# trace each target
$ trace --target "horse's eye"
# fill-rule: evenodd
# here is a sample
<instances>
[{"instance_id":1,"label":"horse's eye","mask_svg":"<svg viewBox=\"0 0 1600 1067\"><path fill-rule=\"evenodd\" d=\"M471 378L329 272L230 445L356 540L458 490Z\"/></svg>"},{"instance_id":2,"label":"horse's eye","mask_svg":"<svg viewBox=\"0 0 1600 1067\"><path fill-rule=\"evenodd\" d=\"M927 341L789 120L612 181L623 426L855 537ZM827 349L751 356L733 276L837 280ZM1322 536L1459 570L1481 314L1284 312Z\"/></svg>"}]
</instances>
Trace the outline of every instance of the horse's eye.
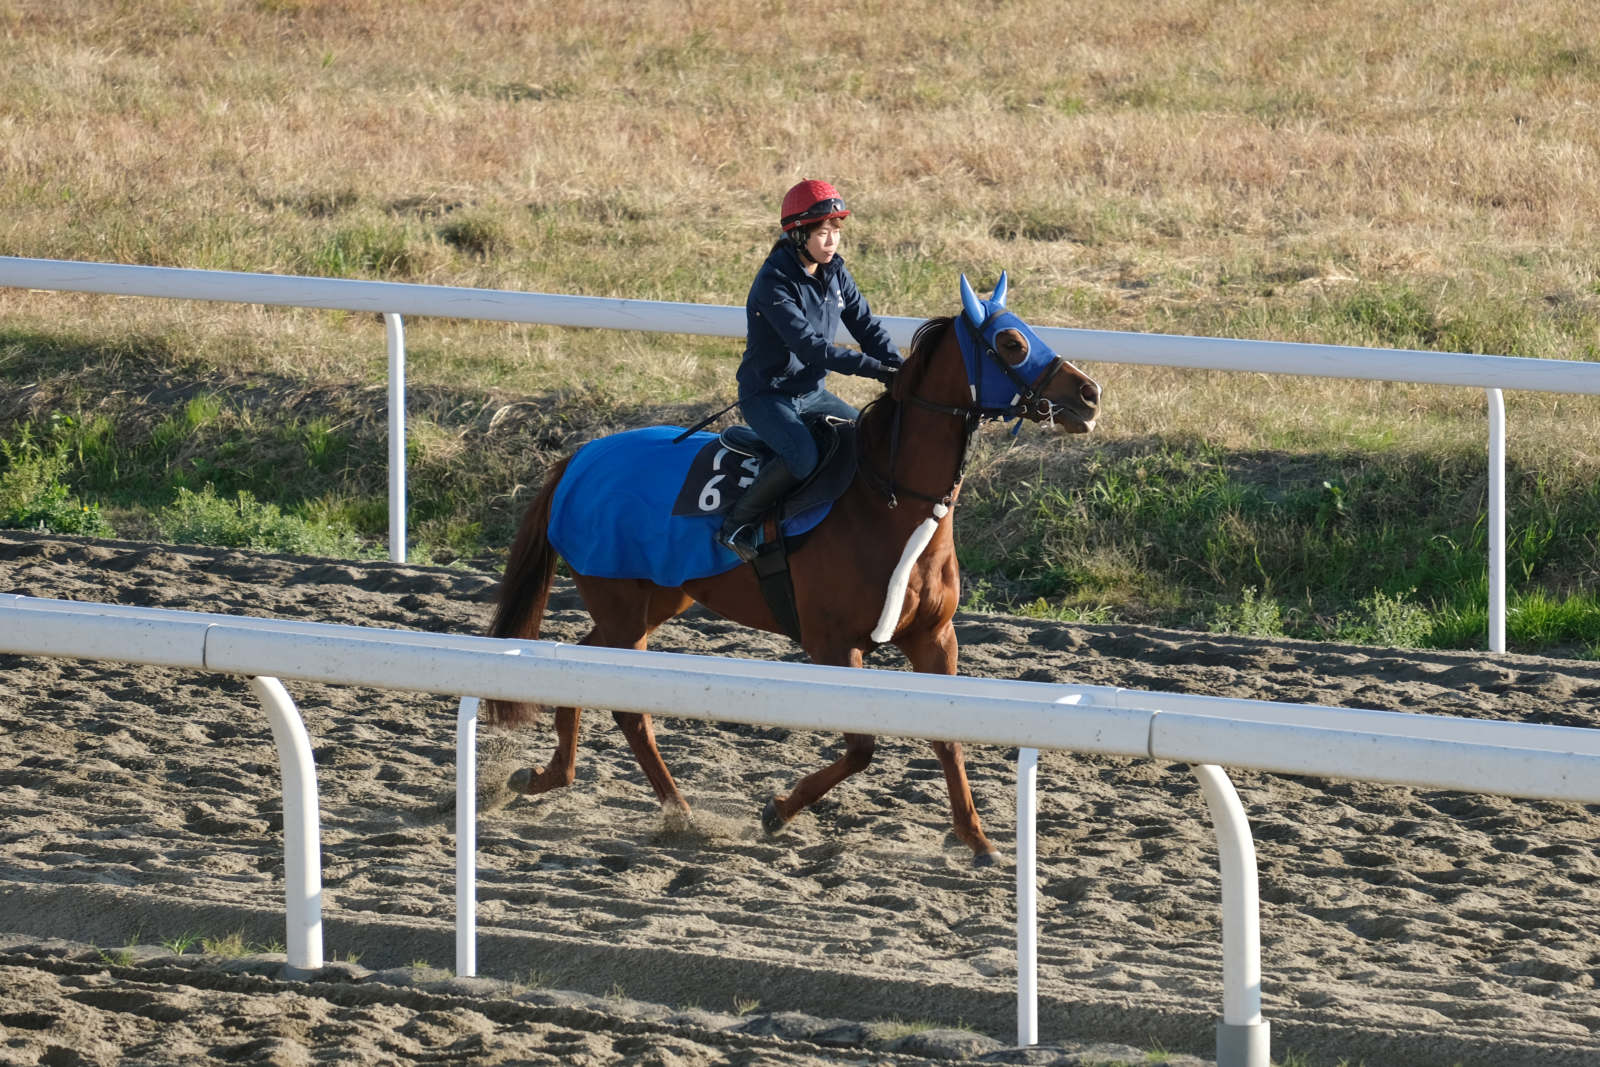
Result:
<instances>
[{"instance_id":1,"label":"horse's eye","mask_svg":"<svg viewBox=\"0 0 1600 1067\"><path fill-rule=\"evenodd\" d=\"M1015 330L1005 330L996 336L996 351L1007 364L1014 367L1018 366L1026 361L1029 350L1026 339Z\"/></svg>"}]
</instances>

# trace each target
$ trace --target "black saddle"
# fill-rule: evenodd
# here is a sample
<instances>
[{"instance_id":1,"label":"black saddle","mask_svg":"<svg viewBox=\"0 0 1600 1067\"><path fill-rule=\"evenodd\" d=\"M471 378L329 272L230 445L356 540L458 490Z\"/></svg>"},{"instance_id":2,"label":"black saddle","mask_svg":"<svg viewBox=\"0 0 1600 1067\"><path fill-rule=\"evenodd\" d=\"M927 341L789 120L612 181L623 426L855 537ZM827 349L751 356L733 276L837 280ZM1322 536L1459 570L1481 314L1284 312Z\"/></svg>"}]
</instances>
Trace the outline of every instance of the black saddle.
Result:
<instances>
[{"instance_id":1,"label":"black saddle","mask_svg":"<svg viewBox=\"0 0 1600 1067\"><path fill-rule=\"evenodd\" d=\"M802 417L818 446L818 463L812 474L786 496L781 503L780 519L788 519L812 507L834 501L849 487L855 475L857 464L855 422L832 416ZM719 435L720 442L730 450L755 460L757 468L776 457L774 451L748 426L736 425L724 429Z\"/></svg>"},{"instance_id":2,"label":"black saddle","mask_svg":"<svg viewBox=\"0 0 1600 1067\"><path fill-rule=\"evenodd\" d=\"M762 464L773 459L775 454L748 426L731 426L698 452L676 499L672 514L708 516L725 513L755 478ZM850 485L857 469L857 446L854 422L831 416L817 416L804 419L818 445L819 461L812 474L786 496L780 506L780 520L787 520L813 507L836 500Z\"/></svg>"}]
</instances>

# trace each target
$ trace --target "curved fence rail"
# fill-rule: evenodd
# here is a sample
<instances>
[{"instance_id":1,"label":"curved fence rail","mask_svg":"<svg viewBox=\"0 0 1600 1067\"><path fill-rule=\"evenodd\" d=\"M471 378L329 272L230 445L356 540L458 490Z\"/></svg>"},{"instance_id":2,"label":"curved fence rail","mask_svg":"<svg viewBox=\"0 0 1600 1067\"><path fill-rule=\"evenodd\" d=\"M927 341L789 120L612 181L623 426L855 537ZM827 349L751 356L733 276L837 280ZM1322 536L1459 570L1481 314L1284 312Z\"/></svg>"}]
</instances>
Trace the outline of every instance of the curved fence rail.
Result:
<instances>
[{"instance_id":1,"label":"curved fence rail","mask_svg":"<svg viewBox=\"0 0 1600 1067\"><path fill-rule=\"evenodd\" d=\"M374 312L384 315L389 361L390 553L394 560L406 559L404 338L401 315L417 315L564 326L681 333L738 338L745 335L745 309L736 307L340 279L25 258L0 256L0 286L47 290ZM1067 359L1233 371L1476 387L1487 391L1488 423L1489 649L1505 651L1505 425L1502 389L1600 395L1600 364L1534 358L1167 335L1035 326L1035 331ZM921 319L890 316L882 320L897 344L908 344Z\"/></svg>"},{"instance_id":2,"label":"curved fence rail","mask_svg":"<svg viewBox=\"0 0 1600 1067\"><path fill-rule=\"evenodd\" d=\"M1019 749L1019 1045L1032 1043L1033 871L1020 866L1035 852L1031 795L1033 752L1043 748L1193 763L1218 833L1223 915L1223 1008L1217 1047L1220 1067L1267 1067L1269 1028L1261 1013L1258 907L1253 847L1241 803L1218 765L1600 804L1600 731L1403 713L1028 682L791 664L238 617L3 595L0 599L0 652L145 663L250 677L268 703L285 768L285 848L286 892L289 964L306 971L321 966L321 898L311 746L277 678L469 696L462 699L457 732L458 974L474 974L474 743L477 697L578 705L722 721L1015 746ZM302 812L298 833L291 827L290 808Z\"/></svg>"}]
</instances>

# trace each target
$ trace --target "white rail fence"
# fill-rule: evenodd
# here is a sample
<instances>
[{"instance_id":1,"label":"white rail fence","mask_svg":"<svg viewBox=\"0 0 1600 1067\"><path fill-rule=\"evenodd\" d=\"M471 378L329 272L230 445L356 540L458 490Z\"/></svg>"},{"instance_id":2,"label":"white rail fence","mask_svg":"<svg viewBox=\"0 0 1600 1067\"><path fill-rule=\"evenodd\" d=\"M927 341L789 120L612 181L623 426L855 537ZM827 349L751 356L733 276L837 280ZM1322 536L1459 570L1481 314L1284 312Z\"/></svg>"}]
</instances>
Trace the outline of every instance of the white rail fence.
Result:
<instances>
[{"instance_id":1,"label":"white rail fence","mask_svg":"<svg viewBox=\"0 0 1600 1067\"><path fill-rule=\"evenodd\" d=\"M743 338L746 329L744 308L381 282L7 257L0 257L0 285L34 289L374 312L384 315L389 361L390 553L397 562L405 560L405 411L403 314ZM1600 395L1600 364L1533 358L1210 338L1035 326L1035 331L1067 359L1293 375L1485 388L1488 411L1489 649L1505 651L1505 420L1502 389ZM898 344L906 345L922 319L887 316L885 325Z\"/></svg>"},{"instance_id":2,"label":"white rail fence","mask_svg":"<svg viewBox=\"0 0 1600 1067\"><path fill-rule=\"evenodd\" d=\"M1269 1023L1262 1017L1259 912L1254 847L1240 800L1221 766L1600 804L1600 731L1414 714L1127 690L753 661L217 615L33 598L0 594L0 652L142 663L246 676L266 707L283 766L286 940L290 967L306 972L322 966L319 818L311 741L279 678L468 696L461 700L457 726L457 973L475 975L475 740L478 697L524 700L806 729L950 740L1018 748L1018 1044L1037 1043L1034 788L1037 748L1192 763L1218 834L1223 944L1223 1010L1216 1043L1219 1067L1268 1067Z\"/></svg>"}]
</instances>

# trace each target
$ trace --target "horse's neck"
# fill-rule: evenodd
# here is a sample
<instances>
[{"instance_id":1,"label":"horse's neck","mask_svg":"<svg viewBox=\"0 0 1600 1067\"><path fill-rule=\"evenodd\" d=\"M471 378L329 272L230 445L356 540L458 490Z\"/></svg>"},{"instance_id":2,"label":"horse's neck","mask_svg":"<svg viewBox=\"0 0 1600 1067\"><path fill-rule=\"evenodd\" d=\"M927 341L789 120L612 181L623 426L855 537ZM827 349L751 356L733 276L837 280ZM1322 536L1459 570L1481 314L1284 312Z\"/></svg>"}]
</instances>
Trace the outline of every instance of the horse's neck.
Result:
<instances>
[{"instance_id":1,"label":"horse's neck","mask_svg":"<svg viewBox=\"0 0 1600 1067\"><path fill-rule=\"evenodd\" d=\"M863 436L862 453L876 473L888 477L897 494L915 493L938 500L946 497L955 489L967 441L967 424L963 416L931 410L914 402L888 402L874 413L876 425Z\"/></svg>"}]
</instances>

